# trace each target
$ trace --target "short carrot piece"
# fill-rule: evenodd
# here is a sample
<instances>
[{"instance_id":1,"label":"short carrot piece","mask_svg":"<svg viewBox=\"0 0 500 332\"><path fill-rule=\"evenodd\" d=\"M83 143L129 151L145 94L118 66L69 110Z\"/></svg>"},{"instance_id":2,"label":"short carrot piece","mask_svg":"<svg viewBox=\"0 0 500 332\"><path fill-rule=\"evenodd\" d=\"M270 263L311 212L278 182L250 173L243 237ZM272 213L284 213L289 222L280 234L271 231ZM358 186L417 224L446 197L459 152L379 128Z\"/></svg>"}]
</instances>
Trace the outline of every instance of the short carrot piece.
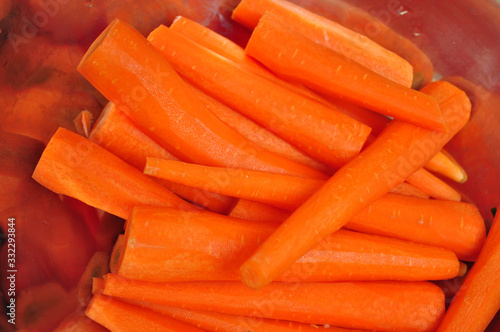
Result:
<instances>
[{"instance_id":1,"label":"short carrot piece","mask_svg":"<svg viewBox=\"0 0 500 332\"><path fill-rule=\"evenodd\" d=\"M119 300L98 294L92 300L87 308L86 313L88 317L112 331L120 332L133 331L147 331L170 332L175 332L184 331L189 332L204 331L193 326L176 320L165 315L159 314L143 308L119 301Z\"/></svg>"},{"instance_id":2,"label":"short carrot piece","mask_svg":"<svg viewBox=\"0 0 500 332\"><path fill-rule=\"evenodd\" d=\"M325 237L342 227L358 213L423 166L431 158L465 125L469 118L471 105L465 93L447 82L440 81L429 84L422 91L437 99L442 110L449 130L446 134L436 131L432 131L401 121L395 120L378 136L376 140L355 159L343 167L290 216L255 252L242 266L240 270L243 282L252 289L260 289L286 270L294 262Z\"/></svg>"},{"instance_id":3,"label":"short carrot piece","mask_svg":"<svg viewBox=\"0 0 500 332\"><path fill-rule=\"evenodd\" d=\"M73 197L87 204L123 218L127 218L133 207L141 205L174 207L182 209L195 209L195 207L177 196L103 148L83 137L64 128L59 128L49 142L40 159L32 176L40 184L57 193Z\"/></svg>"},{"instance_id":4,"label":"short carrot piece","mask_svg":"<svg viewBox=\"0 0 500 332\"><path fill-rule=\"evenodd\" d=\"M477 332L484 331L497 312L500 308L500 214L497 213L485 243L477 260L466 277L464 282L456 294L437 331L442 332L460 331Z\"/></svg>"},{"instance_id":5,"label":"short carrot piece","mask_svg":"<svg viewBox=\"0 0 500 332\"><path fill-rule=\"evenodd\" d=\"M413 78L412 67L406 60L384 48L363 35L348 29L337 23L285 0L242 0L233 12L232 18L238 22L251 29L255 28L266 12L271 13L288 26L319 44L330 48L348 58L355 61L392 81L411 88Z\"/></svg>"},{"instance_id":6,"label":"short carrot piece","mask_svg":"<svg viewBox=\"0 0 500 332\"><path fill-rule=\"evenodd\" d=\"M209 213L189 213L172 209L136 208L127 224L122 254L119 261L117 274L126 278L155 282L162 282L239 280L238 268L272 232L278 226L254 222L246 221ZM455 254L448 250L394 239L342 230L324 239L324 240L298 260L283 274L276 280L290 282L321 282L365 280L398 280L415 281L449 279L458 275L460 266Z\"/></svg>"},{"instance_id":7,"label":"short carrot piece","mask_svg":"<svg viewBox=\"0 0 500 332\"><path fill-rule=\"evenodd\" d=\"M192 310L145 302L128 300L128 302L168 316L211 332L267 332L271 331L276 332L289 332L293 331L310 332L318 332L318 326L288 321L267 319L244 316L230 315L216 312ZM332 327L328 327L326 332L362 332L364 331Z\"/></svg>"},{"instance_id":8,"label":"short carrot piece","mask_svg":"<svg viewBox=\"0 0 500 332\"><path fill-rule=\"evenodd\" d=\"M426 164L426 169L432 172L440 174L459 183L465 183L468 177L466 172L461 166L447 151L443 149L440 154L436 155L430 162Z\"/></svg>"},{"instance_id":9,"label":"short carrot piece","mask_svg":"<svg viewBox=\"0 0 500 332\"><path fill-rule=\"evenodd\" d=\"M305 165L315 169L326 174L331 174L333 169L307 155L293 145L287 142L267 129L227 106L195 87L191 85L194 93L199 100L215 115L221 120L246 138L264 148L278 155Z\"/></svg>"},{"instance_id":10,"label":"short carrot piece","mask_svg":"<svg viewBox=\"0 0 500 332\"><path fill-rule=\"evenodd\" d=\"M230 61L214 53L164 26L160 26L149 35L148 40L159 49L177 71L191 83L210 95L265 127L311 156L335 168L341 166L358 154L370 132L370 128L343 114L338 110L279 85L259 76L243 70Z\"/></svg>"},{"instance_id":11,"label":"short carrot piece","mask_svg":"<svg viewBox=\"0 0 500 332\"><path fill-rule=\"evenodd\" d=\"M420 169L414 173L406 179L406 181L430 196L437 199L456 201L461 201L461 194L454 189L446 183L429 172L425 169Z\"/></svg>"},{"instance_id":12,"label":"short carrot piece","mask_svg":"<svg viewBox=\"0 0 500 332\"><path fill-rule=\"evenodd\" d=\"M119 110L113 103L109 103L103 110L95 125L90 133L89 139L117 156L129 164L142 171L147 157L155 157L167 159L178 160L179 159L166 150L139 129L126 114ZM215 212L226 214L234 203L233 199L216 194L192 188L166 181L156 181L180 197Z\"/></svg>"},{"instance_id":13,"label":"short carrot piece","mask_svg":"<svg viewBox=\"0 0 500 332\"><path fill-rule=\"evenodd\" d=\"M291 81L303 84L311 89L336 98L342 98L355 104L397 119L430 129L446 132L447 128L438 104L433 97L401 85L381 76L361 65L330 49L316 43L305 36L290 29L288 25L272 14L268 12L261 18L246 47L246 52L264 64L279 76Z\"/></svg>"},{"instance_id":14,"label":"short carrot piece","mask_svg":"<svg viewBox=\"0 0 500 332\"><path fill-rule=\"evenodd\" d=\"M237 167L312 177L324 178L323 174L303 165L278 156L249 141L226 125L206 109L173 69L165 58L137 31L129 25L119 20L114 20L89 49L77 68L104 96L130 117L135 124L146 134L183 160L209 165Z\"/></svg>"},{"instance_id":15,"label":"short carrot piece","mask_svg":"<svg viewBox=\"0 0 500 332\"><path fill-rule=\"evenodd\" d=\"M203 282L155 283L126 279L109 273L105 278L105 285L103 294L130 299L196 310L205 310L228 314L287 320L301 323L329 325L348 328L384 331L434 331L444 313L444 295L439 287L429 282L347 282L325 283L288 283L276 282L259 291L250 290L239 282Z\"/></svg>"}]
</instances>

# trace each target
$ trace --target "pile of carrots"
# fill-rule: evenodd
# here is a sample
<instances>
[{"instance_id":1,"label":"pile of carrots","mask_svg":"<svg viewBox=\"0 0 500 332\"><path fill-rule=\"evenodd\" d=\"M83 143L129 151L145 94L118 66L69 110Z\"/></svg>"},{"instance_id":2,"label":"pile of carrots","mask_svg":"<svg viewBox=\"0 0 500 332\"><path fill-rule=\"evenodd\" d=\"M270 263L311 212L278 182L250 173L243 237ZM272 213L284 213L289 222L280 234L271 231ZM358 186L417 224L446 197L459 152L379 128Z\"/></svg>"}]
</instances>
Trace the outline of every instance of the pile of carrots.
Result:
<instances>
[{"instance_id":1,"label":"pile of carrots","mask_svg":"<svg viewBox=\"0 0 500 332\"><path fill-rule=\"evenodd\" d=\"M412 63L354 31L284 0L242 0L233 13L233 19L254 31L245 49L188 18L178 17L170 27L160 26L146 38L125 22L115 19L90 48L77 67L80 73L110 101L92 128L85 112L76 120L84 136L60 128L48 144L32 177L53 192L68 195L126 220L124 234L119 236L109 260L110 273L92 280L93 296L85 315L111 331L315 331L321 325L332 331L483 331L500 307L500 221L497 216L487 238L483 219L474 204L463 202L460 194L435 174L463 183L468 175L443 148L468 121L472 105L465 93L447 81L429 82L430 63L423 53L412 54ZM444 293L436 281L464 277L465 281L446 311Z\"/></svg>"}]
</instances>

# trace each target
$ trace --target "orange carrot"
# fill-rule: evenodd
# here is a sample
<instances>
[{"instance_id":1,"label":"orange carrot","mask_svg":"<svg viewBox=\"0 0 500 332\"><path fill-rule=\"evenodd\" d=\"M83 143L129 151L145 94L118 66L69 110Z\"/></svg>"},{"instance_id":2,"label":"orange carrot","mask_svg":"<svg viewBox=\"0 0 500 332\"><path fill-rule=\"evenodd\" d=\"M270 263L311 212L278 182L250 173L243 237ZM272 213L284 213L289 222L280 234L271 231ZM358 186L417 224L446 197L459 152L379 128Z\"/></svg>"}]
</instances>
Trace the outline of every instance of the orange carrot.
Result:
<instances>
[{"instance_id":1,"label":"orange carrot","mask_svg":"<svg viewBox=\"0 0 500 332\"><path fill-rule=\"evenodd\" d=\"M61 127L51 139L44 151L33 174L34 180L55 192L76 198L87 204L126 219L134 206L141 205L168 206L184 209L194 209L195 207L175 195L114 155L87 139Z\"/></svg>"},{"instance_id":2,"label":"orange carrot","mask_svg":"<svg viewBox=\"0 0 500 332\"><path fill-rule=\"evenodd\" d=\"M336 52L317 43L303 35L291 30L289 26L279 18L268 12L260 20L252 35L246 48L246 52L261 62L280 76L292 81L303 84L316 91L335 97L347 100L355 104L386 115L434 130L446 131L446 126L438 104L434 98L389 80Z\"/></svg>"},{"instance_id":3,"label":"orange carrot","mask_svg":"<svg viewBox=\"0 0 500 332\"><path fill-rule=\"evenodd\" d=\"M232 128L251 141L272 152L286 158L308 166L326 174L332 174L332 169L305 154L294 146L274 134L270 131L251 120L198 89L191 85L194 93L199 100L214 114L221 120Z\"/></svg>"},{"instance_id":4,"label":"orange carrot","mask_svg":"<svg viewBox=\"0 0 500 332\"><path fill-rule=\"evenodd\" d=\"M205 310L231 314L276 319L281 319L310 324L325 324L342 327L382 331L434 331L444 312L444 295L439 287L429 282L362 282L306 283L297 284L276 282L261 291L252 291L239 282L193 282L171 283L153 283L126 279L109 273L105 278L105 287L103 293L107 295L196 310Z\"/></svg>"},{"instance_id":5,"label":"orange carrot","mask_svg":"<svg viewBox=\"0 0 500 332\"><path fill-rule=\"evenodd\" d=\"M422 91L438 100L449 130L446 134L436 131L432 131L401 121L395 120L379 135L377 139L355 159L343 167L283 223L256 251L240 268L243 282L253 289L260 289L286 270L295 261L325 237L343 226L358 213L423 166L433 156L465 125L470 115L470 102L465 93L447 82L438 81L427 85Z\"/></svg>"},{"instance_id":6,"label":"orange carrot","mask_svg":"<svg viewBox=\"0 0 500 332\"><path fill-rule=\"evenodd\" d=\"M78 70L107 98L130 117L135 124L146 134L183 160L209 165L228 166L262 170L272 172L323 178L323 174L314 170L271 153L249 141L226 125L206 109L198 99L194 98L192 92L175 72L166 60L142 35L127 24L119 20L115 20L92 45L78 66Z\"/></svg>"},{"instance_id":7,"label":"orange carrot","mask_svg":"<svg viewBox=\"0 0 500 332\"><path fill-rule=\"evenodd\" d=\"M204 331L191 325L178 321L167 316L156 313L149 310L125 303L109 297L98 294L94 296L86 311L88 317L112 331L159 331L172 332L185 331L187 332Z\"/></svg>"},{"instance_id":8,"label":"orange carrot","mask_svg":"<svg viewBox=\"0 0 500 332\"><path fill-rule=\"evenodd\" d=\"M416 187L406 182L404 182L394 187L390 192L390 193L407 196L426 199L430 196L424 192Z\"/></svg>"},{"instance_id":9,"label":"orange carrot","mask_svg":"<svg viewBox=\"0 0 500 332\"><path fill-rule=\"evenodd\" d=\"M238 268L251 254L272 232L277 226L257 222L245 221L210 213L193 213L161 208L136 208L128 222L117 274L126 278L155 282L201 281L215 280L239 280ZM344 230L340 230L324 240L298 260L283 274L276 280L288 282L322 282L364 280L404 280L411 281L449 279L459 275L459 262L454 253L448 250L399 240L364 234Z\"/></svg>"},{"instance_id":10,"label":"orange carrot","mask_svg":"<svg viewBox=\"0 0 500 332\"><path fill-rule=\"evenodd\" d=\"M433 77L433 65L427 55L408 39L399 34L377 19L365 11L348 2L341 0L293 0L291 1L319 15L323 16L340 24L349 29L365 35L383 47L399 55L408 61L413 66L413 81L412 88L417 89L426 84L431 82Z\"/></svg>"},{"instance_id":11,"label":"orange carrot","mask_svg":"<svg viewBox=\"0 0 500 332\"><path fill-rule=\"evenodd\" d=\"M164 26L160 26L149 35L148 39L171 63L174 68L191 83L210 95L262 125L296 146L311 156L333 167L340 167L359 153L370 131L368 127L346 116L339 111L247 71L242 70L232 62L214 53Z\"/></svg>"},{"instance_id":12,"label":"orange carrot","mask_svg":"<svg viewBox=\"0 0 500 332\"><path fill-rule=\"evenodd\" d=\"M117 273L119 261L119 259L122 253L123 249L124 240L124 236L123 234L119 234L115 243L113 247L109 261L109 268L112 274L113 273Z\"/></svg>"},{"instance_id":13,"label":"orange carrot","mask_svg":"<svg viewBox=\"0 0 500 332\"><path fill-rule=\"evenodd\" d=\"M290 212L285 210L280 209L261 203L244 199L239 199L229 214L230 217L247 220L268 223L272 223L278 225L287 218L290 214Z\"/></svg>"},{"instance_id":14,"label":"orange carrot","mask_svg":"<svg viewBox=\"0 0 500 332\"><path fill-rule=\"evenodd\" d=\"M125 301L171 317L189 324L194 325L207 331L218 332L266 332L270 331L277 332L288 332L292 331L313 332L318 332L319 327L315 325L299 323L287 321L266 319L244 316L231 315L215 312L191 310L140 301L126 300ZM327 332L362 332L364 331L332 327L328 327Z\"/></svg>"},{"instance_id":15,"label":"orange carrot","mask_svg":"<svg viewBox=\"0 0 500 332\"><path fill-rule=\"evenodd\" d=\"M89 139L111 152L129 164L140 170L144 168L145 161L147 156L176 160L178 159L145 134L133 123L129 117L115 107L114 103L109 103L102 112L90 134ZM166 181L159 180L157 182L182 198L206 208L212 211L225 214L235 202L230 198L200 190L191 188Z\"/></svg>"},{"instance_id":16,"label":"orange carrot","mask_svg":"<svg viewBox=\"0 0 500 332\"><path fill-rule=\"evenodd\" d=\"M233 19L251 29L255 28L267 11L281 20L288 26L319 44L330 48L348 58L355 61L392 81L396 82L404 86L411 87L413 78L412 67L409 63L397 55L385 49L368 38L344 27L339 24L284 0L242 0L233 12Z\"/></svg>"},{"instance_id":17,"label":"orange carrot","mask_svg":"<svg viewBox=\"0 0 500 332\"><path fill-rule=\"evenodd\" d=\"M456 201L461 201L461 195L454 189L443 181L436 177L426 170L422 168L417 171L407 178L406 181L427 194L434 198L438 199Z\"/></svg>"},{"instance_id":18,"label":"orange carrot","mask_svg":"<svg viewBox=\"0 0 500 332\"><path fill-rule=\"evenodd\" d=\"M391 194L387 194L381 197L354 216L345 226L363 232L389 236L431 245L444 247L453 251L463 260L474 260L484 242L485 234L484 220L475 206L467 203L418 199ZM166 160L148 158L144 173L165 178L177 182L236 197L244 198L243 203L239 202L229 215L248 220L271 222L274 226L285 220L291 214L279 209L273 209L272 206L294 211L297 208L319 189L324 182L320 180L302 178L247 170L209 167ZM260 202L256 207L253 201Z\"/></svg>"},{"instance_id":19,"label":"orange carrot","mask_svg":"<svg viewBox=\"0 0 500 332\"><path fill-rule=\"evenodd\" d=\"M455 181L459 183L463 183L467 181L467 174L457 161L444 149L440 153L433 158L430 162L426 164L426 169L433 172L437 173Z\"/></svg>"},{"instance_id":20,"label":"orange carrot","mask_svg":"<svg viewBox=\"0 0 500 332\"><path fill-rule=\"evenodd\" d=\"M93 114L86 110L81 112L80 113L74 120L75 127L78 133L83 136L87 138L89 137L89 135L93 119Z\"/></svg>"},{"instance_id":21,"label":"orange carrot","mask_svg":"<svg viewBox=\"0 0 500 332\"><path fill-rule=\"evenodd\" d=\"M455 296L437 332L453 331L460 331L477 332L484 331L497 312L500 308L500 214L497 213L485 243L477 260L468 274L463 284Z\"/></svg>"}]
</instances>

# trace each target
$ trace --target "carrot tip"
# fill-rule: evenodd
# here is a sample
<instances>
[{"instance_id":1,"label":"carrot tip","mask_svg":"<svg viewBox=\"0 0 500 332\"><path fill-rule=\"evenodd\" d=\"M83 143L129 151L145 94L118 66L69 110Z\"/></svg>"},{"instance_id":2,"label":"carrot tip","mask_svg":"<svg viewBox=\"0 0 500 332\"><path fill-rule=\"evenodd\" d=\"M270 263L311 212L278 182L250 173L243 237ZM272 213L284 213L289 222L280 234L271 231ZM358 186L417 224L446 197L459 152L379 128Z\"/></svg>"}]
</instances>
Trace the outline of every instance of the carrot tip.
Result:
<instances>
[{"instance_id":1,"label":"carrot tip","mask_svg":"<svg viewBox=\"0 0 500 332\"><path fill-rule=\"evenodd\" d=\"M462 262L459 262L459 268L458 277L463 277L467 272L468 268L466 264Z\"/></svg>"}]
</instances>

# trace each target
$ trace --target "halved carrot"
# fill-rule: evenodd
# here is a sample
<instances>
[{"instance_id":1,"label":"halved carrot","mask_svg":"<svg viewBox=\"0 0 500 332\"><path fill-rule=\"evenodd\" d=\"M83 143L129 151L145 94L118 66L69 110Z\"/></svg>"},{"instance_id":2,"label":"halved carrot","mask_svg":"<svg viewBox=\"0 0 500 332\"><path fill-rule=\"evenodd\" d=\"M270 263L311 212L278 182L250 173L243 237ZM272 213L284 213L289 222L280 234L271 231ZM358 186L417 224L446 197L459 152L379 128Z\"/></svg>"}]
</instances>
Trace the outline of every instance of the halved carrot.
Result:
<instances>
[{"instance_id":1,"label":"halved carrot","mask_svg":"<svg viewBox=\"0 0 500 332\"><path fill-rule=\"evenodd\" d=\"M98 294L94 296L92 300L87 308L86 313L88 317L112 331L139 331L178 332L180 331L193 332L204 331L193 326L176 320L164 315L156 313L146 309L122 302L116 299Z\"/></svg>"},{"instance_id":2,"label":"halved carrot","mask_svg":"<svg viewBox=\"0 0 500 332\"><path fill-rule=\"evenodd\" d=\"M293 331L310 332L318 332L319 327L315 325L299 323L288 321L267 319L244 316L230 315L216 312L192 310L133 300L125 300L125 301L171 317L189 324L194 325L207 331L218 332L267 332L271 331L276 332L289 332ZM364 332L360 330L347 329L330 326L326 328L328 332Z\"/></svg>"},{"instance_id":3,"label":"halved carrot","mask_svg":"<svg viewBox=\"0 0 500 332\"><path fill-rule=\"evenodd\" d=\"M471 204L458 202L419 199L390 194L381 197L354 216L345 226L363 232L389 236L426 244L448 248L456 253L460 259L474 260L483 244L485 236L484 222L477 208ZM148 158L145 173L216 192L246 199L238 203L230 215L243 219L270 222L275 225L285 220L291 214L279 209L275 209L262 203L293 211L303 203L323 185L324 181L246 170L223 168L216 168L173 161ZM260 204L245 200L260 202Z\"/></svg>"},{"instance_id":4,"label":"halved carrot","mask_svg":"<svg viewBox=\"0 0 500 332\"><path fill-rule=\"evenodd\" d=\"M355 61L392 81L411 88L413 79L412 66L404 59L379 45L368 38L337 23L284 0L242 0L233 12L232 18L250 29L255 29L259 21L266 12L271 13L285 23L289 28L293 29L306 36L315 42L332 49L346 57Z\"/></svg>"},{"instance_id":5,"label":"halved carrot","mask_svg":"<svg viewBox=\"0 0 500 332\"><path fill-rule=\"evenodd\" d=\"M434 331L444 313L444 295L440 288L429 282L346 282L324 283L290 283L274 282L264 289L259 291L250 290L240 282L203 282L155 283L126 279L109 273L105 278L104 294L119 297L197 310L206 310L230 314L276 319L281 319L310 324L325 324L342 327L382 331Z\"/></svg>"},{"instance_id":6,"label":"halved carrot","mask_svg":"<svg viewBox=\"0 0 500 332\"><path fill-rule=\"evenodd\" d=\"M308 154L332 167L340 167L359 153L370 131L368 127L346 116L339 111L259 76L243 70L230 61L214 53L164 26L160 26L149 35L148 40L159 49L177 71L191 83L210 95L262 125Z\"/></svg>"},{"instance_id":7,"label":"halved carrot","mask_svg":"<svg viewBox=\"0 0 500 332\"><path fill-rule=\"evenodd\" d=\"M407 178L406 181L419 189L434 198L438 199L456 201L461 201L461 194L459 193L445 182L436 177L426 170L422 168L417 171Z\"/></svg>"},{"instance_id":8,"label":"halved carrot","mask_svg":"<svg viewBox=\"0 0 500 332\"><path fill-rule=\"evenodd\" d=\"M271 13L267 12L260 20L247 45L246 52L264 64L279 76L291 81L303 84L314 90L334 97L341 98L374 111L430 129L446 132L447 128L436 100L432 97L394 82L376 73L339 53L321 45L293 30L287 24Z\"/></svg>"},{"instance_id":9,"label":"halved carrot","mask_svg":"<svg viewBox=\"0 0 500 332\"><path fill-rule=\"evenodd\" d=\"M437 99L441 108L449 131L445 134L438 131L432 131L401 121L395 120L378 136L376 140L355 159L343 167L283 223L256 251L253 256L241 266L242 281L253 289L260 289L286 270L290 265L325 237L342 227L358 213L423 166L433 156L466 124L470 115L470 102L465 93L447 82L437 81L424 87L423 92Z\"/></svg>"},{"instance_id":10,"label":"halved carrot","mask_svg":"<svg viewBox=\"0 0 500 332\"><path fill-rule=\"evenodd\" d=\"M179 159L166 150L144 133L133 123L131 119L116 107L113 103L109 103L103 110L90 134L89 139L112 153L129 164L140 170L144 168L146 157L155 157L175 160ZM191 188L166 181L159 180L157 182L177 195L185 199L208 209L212 211L225 214L231 207L234 203L233 199L204 191Z\"/></svg>"},{"instance_id":11,"label":"halved carrot","mask_svg":"<svg viewBox=\"0 0 500 332\"><path fill-rule=\"evenodd\" d=\"M191 86L194 93L199 100L214 114L221 120L232 128L251 141L272 152L286 158L308 166L326 174L331 174L333 169L307 155L294 146L260 125L241 114L235 111L192 85Z\"/></svg>"},{"instance_id":12,"label":"halved carrot","mask_svg":"<svg viewBox=\"0 0 500 332\"><path fill-rule=\"evenodd\" d=\"M346 1L340 0L292 0L290 1L301 6L319 15L323 16L340 24L349 29L365 35L383 47L399 55L408 61L413 66L413 81L412 88L417 89L426 84L431 82L433 77L433 65L428 56L413 43L408 39L397 33L382 22L367 12Z\"/></svg>"},{"instance_id":13,"label":"halved carrot","mask_svg":"<svg viewBox=\"0 0 500 332\"><path fill-rule=\"evenodd\" d=\"M40 184L55 192L76 198L87 204L123 218L127 218L133 206L142 205L169 206L184 209L195 209L195 207L181 199L108 151L89 140L64 128L59 128L49 142L40 159L32 176Z\"/></svg>"},{"instance_id":14,"label":"halved carrot","mask_svg":"<svg viewBox=\"0 0 500 332\"><path fill-rule=\"evenodd\" d=\"M437 331L439 332L452 331L460 331L477 332L484 331L497 312L500 308L500 214L497 213L485 243L478 258L468 274L464 282L455 296Z\"/></svg>"},{"instance_id":15,"label":"halved carrot","mask_svg":"<svg viewBox=\"0 0 500 332\"><path fill-rule=\"evenodd\" d=\"M115 19L92 45L78 66L78 70L99 90L121 110L127 114L146 134L183 160L209 165L232 166L305 176L323 178L324 174L276 155L249 141L226 125L206 109L204 105L196 98L159 51L155 50L140 33L127 24Z\"/></svg>"},{"instance_id":16,"label":"halved carrot","mask_svg":"<svg viewBox=\"0 0 500 332\"><path fill-rule=\"evenodd\" d=\"M239 280L238 268L272 232L278 226L242 220L210 213L193 213L161 208L136 208L128 222L117 274L126 278L155 282L166 282ZM448 250L394 239L342 230L324 239L324 240L298 260L276 280L295 283L300 282L321 282L365 280L401 280L412 281L449 279L458 275L460 266L455 254Z\"/></svg>"}]
</instances>

